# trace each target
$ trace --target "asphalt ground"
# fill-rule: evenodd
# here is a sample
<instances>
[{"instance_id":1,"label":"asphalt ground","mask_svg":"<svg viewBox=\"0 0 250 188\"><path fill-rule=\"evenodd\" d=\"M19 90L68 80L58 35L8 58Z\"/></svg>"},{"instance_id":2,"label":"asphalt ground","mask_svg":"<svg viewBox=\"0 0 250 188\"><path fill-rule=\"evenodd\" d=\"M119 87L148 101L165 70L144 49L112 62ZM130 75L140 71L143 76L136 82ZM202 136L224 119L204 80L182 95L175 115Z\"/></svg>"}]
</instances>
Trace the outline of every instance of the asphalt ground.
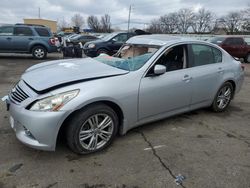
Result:
<instances>
[{"instance_id":1,"label":"asphalt ground","mask_svg":"<svg viewBox=\"0 0 250 188\"><path fill-rule=\"evenodd\" d=\"M250 64L245 64L246 70L245 81L242 90L235 97L227 111L222 113L214 113L207 109L203 109L172 117L131 130L124 136L118 136L110 147L101 152L83 156L76 155L69 150L63 141L59 142L55 152L47 152L31 149L20 143L16 138L14 133L9 124L5 104L0 101L0 188L4 187L16 188L43 187L47 188L66 187L99 188L169 188L178 187L175 182L175 176L180 174L186 177L179 187L194 188L250 188L250 72ZM0 54L0 96L4 96L18 80L25 69L42 61L33 60L30 55ZM62 58L62 54L49 54L47 61Z\"/></svg>"}]
</instances>

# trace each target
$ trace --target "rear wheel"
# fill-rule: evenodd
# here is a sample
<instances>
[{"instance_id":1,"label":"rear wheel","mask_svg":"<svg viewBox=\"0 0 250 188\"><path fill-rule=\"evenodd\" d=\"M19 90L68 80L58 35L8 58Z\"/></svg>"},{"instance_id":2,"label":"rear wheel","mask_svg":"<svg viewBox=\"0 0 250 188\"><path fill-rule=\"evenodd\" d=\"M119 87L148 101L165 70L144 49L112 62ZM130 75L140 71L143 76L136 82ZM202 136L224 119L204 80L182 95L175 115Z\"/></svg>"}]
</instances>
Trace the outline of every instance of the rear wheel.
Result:
<instances>
[{"instance_id":1,"label":"rear wheel","mask_svg":"<svg viewBox=\"0 0 250 188\"><path fill-rule=\"evenodd\" d=\"M69 122L67 132L67 139L68 145L73 152L80 154L84 154L96 152L101 150L105 148L112 142L114 138L117 133L118 127L118 118L116 114L113 109L108 106L104 104L98 104L96 105L90 106L78 112L73 116Z\"/></svg>"},{"instance_id":2,"label":"rear wheel","mask_svg":"<svg viewBox=\"0 0 250 188\"><path fill-rule=\"evenodd\" d=\"M212 105L212 110L216 112L220 112L225 111L228 106L230 103L232 99L233 95L233 87L231 83L227 82L223 84L217 93Z\"/></svg>"},{"instance_id":3,"label":"rear wheel","mask_svg":"<svg viewBox=\"0 0 250 188\"><path fill-rule=\"evenodd\" d=\"M35 46L34 48L33 46L32 53L33 57L36 59L42 59L46 58L47 54L47 50L42 46Z\"/></svg>"}]
</instances>

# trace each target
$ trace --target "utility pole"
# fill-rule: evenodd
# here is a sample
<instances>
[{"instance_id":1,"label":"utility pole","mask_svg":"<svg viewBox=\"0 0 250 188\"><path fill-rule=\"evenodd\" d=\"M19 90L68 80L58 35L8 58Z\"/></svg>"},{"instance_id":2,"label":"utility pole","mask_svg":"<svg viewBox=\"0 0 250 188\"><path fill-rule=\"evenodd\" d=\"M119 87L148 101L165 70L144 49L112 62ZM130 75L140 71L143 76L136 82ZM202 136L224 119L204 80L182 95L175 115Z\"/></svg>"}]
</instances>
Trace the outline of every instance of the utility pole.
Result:
<instances>
[{"instance_id":1,"label":"utility pole","mask_svg":"<svg viewBox=\"0 0 250 188\"><path fill-rule=\"evenodd\" d=\"M128 32L129 34L130 21L131 10L131 6L130 4L129 10L128 23Z\"/></svg>"},{"instance_id":2,"label":"utility pole","mask_svg":"<svg viewBox=\"0 0 250 188\"><path fill-rule=\"evenodd\" d=\"M38 17L40 20L40 6L38 9Z\"/></svg>"}]
</instances>

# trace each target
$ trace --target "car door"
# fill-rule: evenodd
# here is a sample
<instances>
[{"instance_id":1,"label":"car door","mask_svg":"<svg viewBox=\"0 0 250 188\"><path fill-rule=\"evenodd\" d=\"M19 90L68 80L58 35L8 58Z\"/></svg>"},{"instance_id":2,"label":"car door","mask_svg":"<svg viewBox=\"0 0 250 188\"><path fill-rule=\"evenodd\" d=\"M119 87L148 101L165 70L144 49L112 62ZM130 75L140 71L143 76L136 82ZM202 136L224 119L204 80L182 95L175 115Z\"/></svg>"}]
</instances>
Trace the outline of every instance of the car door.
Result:
<instances>
[{"instance_id":1,"label":"car door","mask_svg":"<svg viewBox=\"0 0 250 188\"><path fill-rule=\"evenodd\" d=\"M128 38L128 34L126 33L121 33L112 38L108 44L108 48L111 49L113 53L116 53L120 48L127 40Z\"/></svg>"},{"instance_id":2,"label":"car door","mask_svg":"<svg viewBox=\"0 0 250 188\"><path fill-rule=\"evenodd\" d=\"M31 42L35 39L33 33L33 32L30 27L20 26L16 26L14 29L14 33L12 41L13 50L17 51L26 52L29 50L29 46L30 42Z\"/></svg>"},{"instance_id":3,"label":"car door","mask_svg":"<svg viewBox=\"0 0 250 188\"><path fill-rule=\"evenodd\" d=\"M0 28L0 51L4 52L8 52L12 50L12 44L13 32L13 28L15 27L11 26L3 26L1 27Z\"/></svg>"},{"instance_id":4,"label":"car door","mask_svg":"<svg viewBox=\"0 0 250 188\"><path fill-rule=\"evenodd\" d=\"M201 107L210 104L214 97L217 91L220 86L221 82L224 72L224 68L225 64L222 61L222 52L217 48L208 45L202 44L189 44L188 47L188 58L189 56L188 65L189 72L192 76L192 99L191 103L192 107Z\"/></svg>"},{"instance_id":5,"label":"car door","mask_svg":"<svg viewBox=\"0 0 250 188\"><path fill-rule=\"evenodd\" d=\"M141 80L139 91L139 104L138 111L139 121L145 118L149 118L156 115L165 116L169 113L179 112L188 110L191 101L192 85L192 79L189 74L189 70L185 67L186 61L186 57L185 53L186 49L184 46L178 46L171 48L172 50L167 49L155 63L151 68ZM156 64L160 64L166 66L166 73L157 76L153 74L153 69ZM178 55L173 51L180 52L183 50L182 54ZM174 66L178 64L178 66Z\"/></svg>"}]
</instances>

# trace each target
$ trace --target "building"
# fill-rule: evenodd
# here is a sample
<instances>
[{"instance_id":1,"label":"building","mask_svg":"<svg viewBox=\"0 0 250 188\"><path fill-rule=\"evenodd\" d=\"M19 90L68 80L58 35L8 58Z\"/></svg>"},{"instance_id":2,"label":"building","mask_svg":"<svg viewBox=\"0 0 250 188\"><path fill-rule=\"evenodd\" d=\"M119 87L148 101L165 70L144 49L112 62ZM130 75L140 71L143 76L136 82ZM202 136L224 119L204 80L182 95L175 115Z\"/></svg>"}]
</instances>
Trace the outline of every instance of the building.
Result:
<instances>
[{"instance_id":1,"label":"building","mask_svg":"<svg viewBox=\"0 0 250 188\"><path fill-rule=\"evenodd\" d=\"M24 20L24 24L34 24L43 25L49 27L53 33L56 33L57 31L57 21L42 19L36 18L38 19L22 19Z\"/></svg>"}]
</instances>

